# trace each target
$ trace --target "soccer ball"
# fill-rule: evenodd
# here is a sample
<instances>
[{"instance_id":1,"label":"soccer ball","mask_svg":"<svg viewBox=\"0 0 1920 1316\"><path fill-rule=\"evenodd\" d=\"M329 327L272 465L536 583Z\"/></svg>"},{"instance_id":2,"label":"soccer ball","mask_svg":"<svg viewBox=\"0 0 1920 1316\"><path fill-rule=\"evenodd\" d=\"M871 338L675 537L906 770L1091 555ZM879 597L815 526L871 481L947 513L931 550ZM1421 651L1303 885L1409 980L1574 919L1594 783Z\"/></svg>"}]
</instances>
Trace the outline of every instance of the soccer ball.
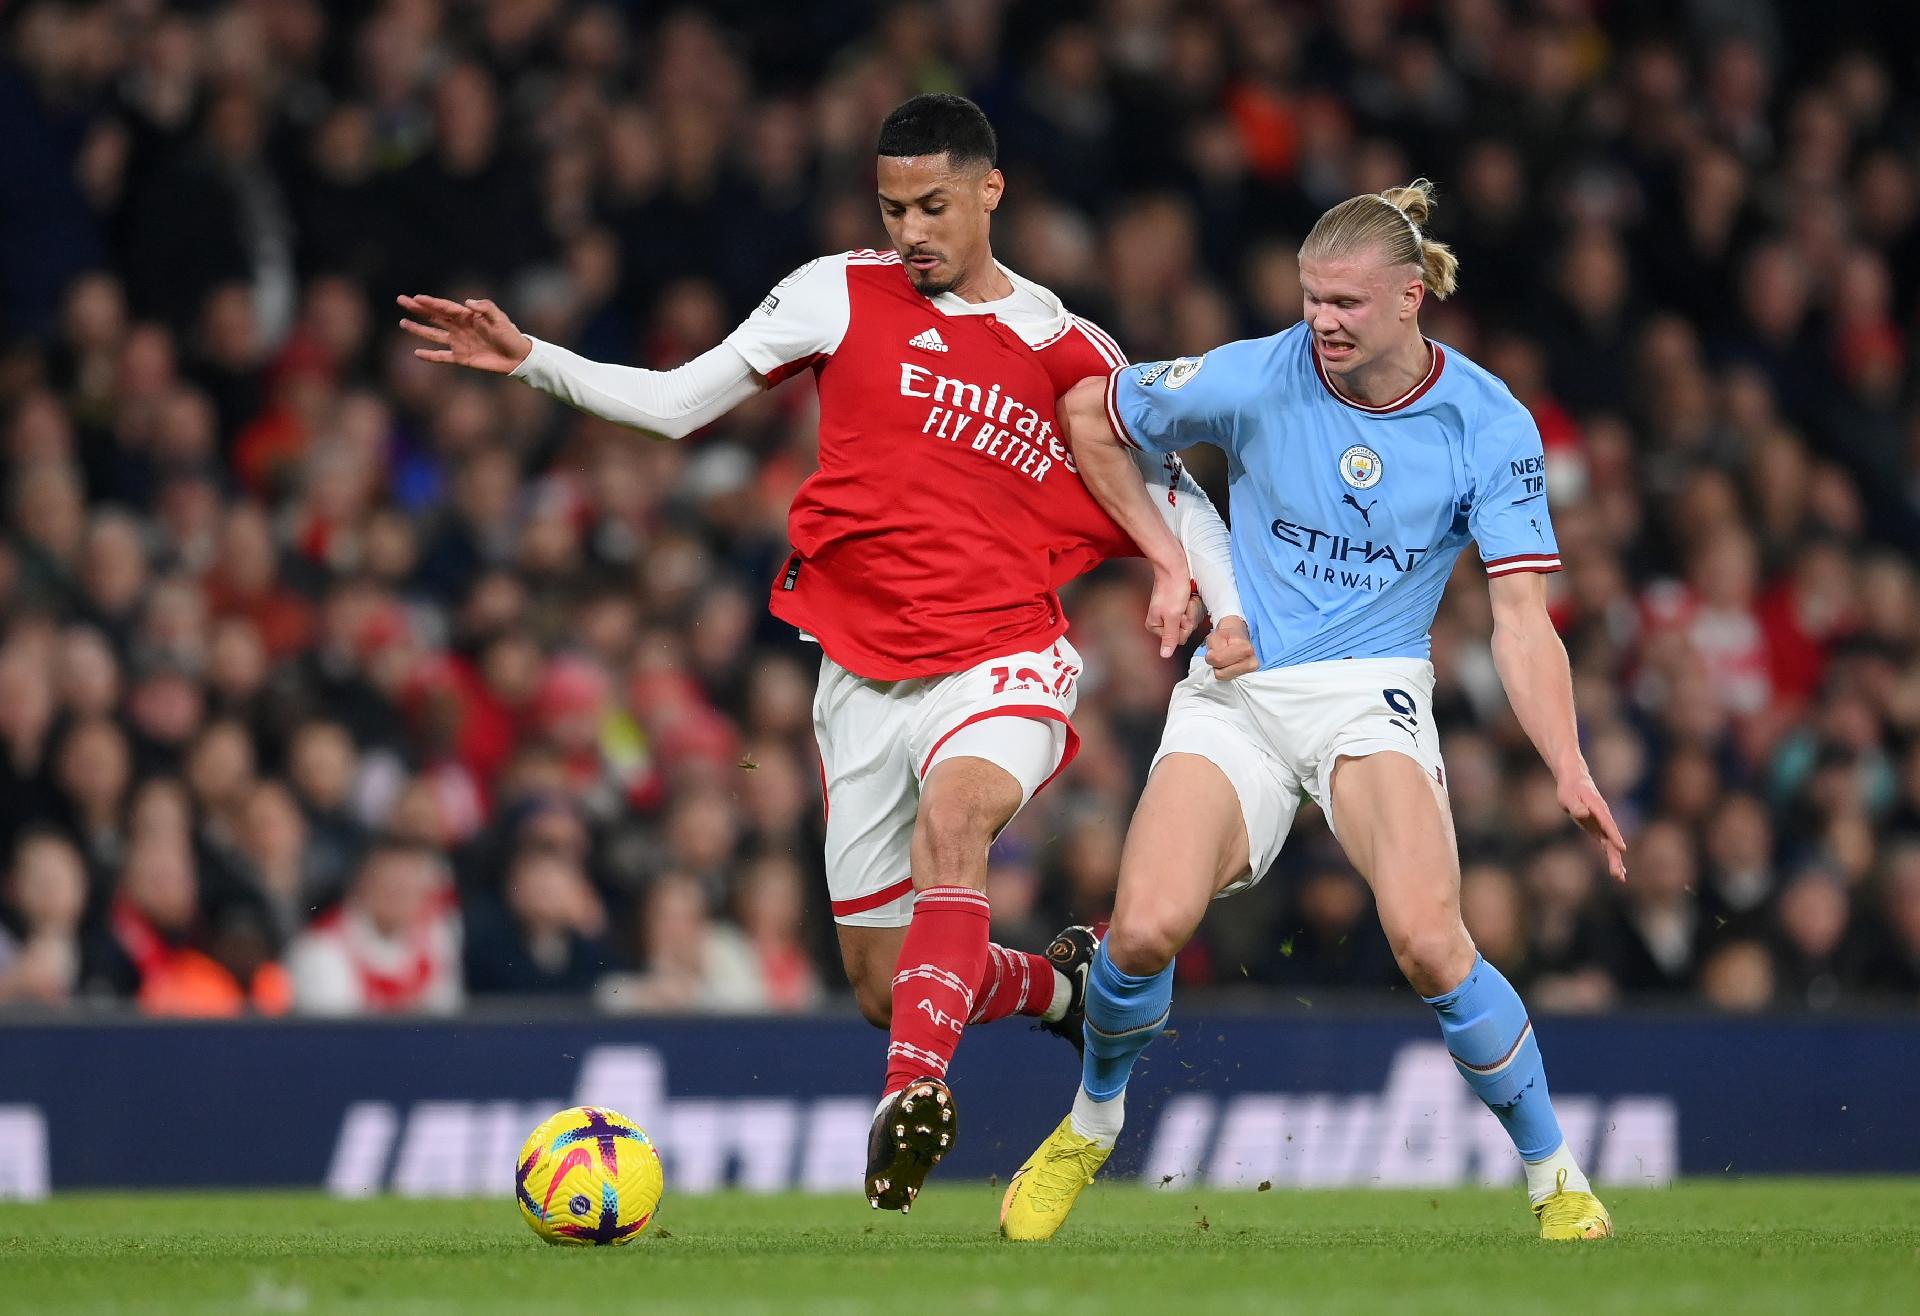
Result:
<instances>
[{"instance_id":1,"label":"soccer ball","mask_svg":"<svg viewBox=\"0 0 1920 1316\"><path fill-rule=\"evenodd\" d=\"M646 1133L625 1117L601 1107L575 1107L557 1113L538 1126L525 1143L516 1164L516 1193L521 1212L534 1232L550 1244L584 1246L624 1245L639 1235L651 1220L664 1192L664 1173L657 1153Z\"/></svg>"}]
</instances>

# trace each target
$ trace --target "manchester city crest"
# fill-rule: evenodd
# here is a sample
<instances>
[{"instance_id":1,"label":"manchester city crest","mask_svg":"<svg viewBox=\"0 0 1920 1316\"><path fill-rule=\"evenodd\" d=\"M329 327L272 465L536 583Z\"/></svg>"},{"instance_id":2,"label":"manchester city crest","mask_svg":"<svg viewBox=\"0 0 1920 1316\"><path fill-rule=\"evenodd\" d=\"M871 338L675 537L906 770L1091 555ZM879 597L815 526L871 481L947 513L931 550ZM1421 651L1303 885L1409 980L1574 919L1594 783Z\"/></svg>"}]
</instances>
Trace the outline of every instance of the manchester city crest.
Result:
<instances>
[{"instance_id":1,"label":"manchester city crest","mask_svg":"<svg viewBox=\"0 0 1920 1316\"><path fill-rule=\"evenodd\" d=\"M1364 490L1374 487L1381 479L1383 472L1383 464L1379 455L1372 449L1364 445L1355 445L1344 451L1339 459L1339 469L1342 479L1352 488Z\"/></svg>"}]
</instances>

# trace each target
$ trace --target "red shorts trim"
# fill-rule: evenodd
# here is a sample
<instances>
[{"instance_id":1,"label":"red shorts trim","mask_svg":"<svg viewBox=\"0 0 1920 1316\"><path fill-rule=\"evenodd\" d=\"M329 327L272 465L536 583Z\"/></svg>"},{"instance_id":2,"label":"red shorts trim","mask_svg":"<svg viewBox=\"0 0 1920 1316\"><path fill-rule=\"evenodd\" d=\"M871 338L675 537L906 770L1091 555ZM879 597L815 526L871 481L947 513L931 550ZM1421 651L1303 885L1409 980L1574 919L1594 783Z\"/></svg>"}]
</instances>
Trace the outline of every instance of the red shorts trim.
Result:
<instances>
[{"instance_id":1,"label":"red shorts trim","mask_svg":"<svg viewBox=\"0 0 1920 1316\"><path fill-rule=\"evenodd\" d=\"M893 884L871 893L843 901L830 901L831 912L836 918L865 912L889 903L910 892L912 888L911 876Z\"/></svg>"},{"instance_id":2,"label":"red shorts trim","mask_svg":"<svg viewBox=\"0 0 1920 1316\"><path fill-rule=\"evenodd\" d=\"M1054 721L1066 728L1066 740L1061 760L1054 771L1034 790L1036 795L1054 780L1076 757L1080 744L1078 735L1069 718L1057 708L1049 705L1024 704L1003 706L974 713L943 733L929 751L918 774L923 780L932 761L946 741L966 727L994 717L1012 716Z\"/></svg>"}]
</instances>

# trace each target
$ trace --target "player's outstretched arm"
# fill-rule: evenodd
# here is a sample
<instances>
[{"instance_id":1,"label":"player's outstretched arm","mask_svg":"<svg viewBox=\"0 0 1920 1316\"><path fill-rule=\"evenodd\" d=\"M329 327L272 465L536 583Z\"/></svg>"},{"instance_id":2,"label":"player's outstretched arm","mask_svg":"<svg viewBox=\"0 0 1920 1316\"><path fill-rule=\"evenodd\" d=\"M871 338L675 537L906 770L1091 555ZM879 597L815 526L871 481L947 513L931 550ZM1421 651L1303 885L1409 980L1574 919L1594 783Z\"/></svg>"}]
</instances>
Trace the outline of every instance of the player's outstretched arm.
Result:
<instances>
[{"instance_id":1,"label":"player's outstretched arm","mask_svg":"<svg viewBox=\"0 0 1920 1316\"><path fill-rule=\"evenodd\" d=\"M1259 669L1233 571L1229 531L1205 491L1192 478L1176 455L1135 451L1131 454L1146 483L1151 503L1183 547L1200 601L1215 623L1206 643L1206 659L1218 679L1231 679Z\"/></svg>"},{"instance_id":2,"label":"player's outstretched arm","mask_svg":"<svg viewBox=\"0 0 1920 1316\"><path fill-rule=\"evenodd\" d=\"M1094 376L1078 383L1063 397L1059 410L1082 480L1105 510L1132 539L1153 568L1155 579L1147 617L1147 628L1160 638L1162 657L1169 657L1191 632L1187 606L1193 585L1186 550L1154 505L1143 475L1110 427L1105 410L1106 379Z\"/></svg>"},{"instance_id":3,"label":"player's outstretched arm","mask_svg":"<svg viewBox=\"0 0 1920 1316\"><path fill-rule=\"evenodd\" d=\"M419 319L402 319L401 328L432 346L414 349L419 359L514 376L571 406L623 426L670 439L682 438L713 421L764 387L764 382L735 347L723 343L673 371L656 371L597 362L521 333L504 312L488 299L460 303L424 295L402 295L397 303Z\"/></svg>"},{"instance_id":4,"label":"player's outstretched arm","mask_svg":"<svg viewBox=\"0 0 1920 1316\"><path fill-rule=\"evenodd\" d=\"M1591 775L1579 747L1568 657L1547 611L1544 578L1533 571L1497 576L1489 581L1494 621L1492 648L1498 673L1520 724L1555 776L1561 805L1577 823L1603 846L1610 873L1618 880L1626 879L1626 843Z\"/></svg>"}]
</instances>

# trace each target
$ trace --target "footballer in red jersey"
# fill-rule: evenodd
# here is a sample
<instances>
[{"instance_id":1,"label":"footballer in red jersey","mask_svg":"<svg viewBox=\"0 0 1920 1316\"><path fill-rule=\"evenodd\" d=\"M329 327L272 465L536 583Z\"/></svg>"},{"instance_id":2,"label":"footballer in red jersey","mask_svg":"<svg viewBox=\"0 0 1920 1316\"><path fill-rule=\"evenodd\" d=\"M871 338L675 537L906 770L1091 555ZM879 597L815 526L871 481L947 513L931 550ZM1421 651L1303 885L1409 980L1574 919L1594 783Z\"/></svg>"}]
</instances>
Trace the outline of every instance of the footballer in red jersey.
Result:
<instances>
[{"instance_id":1,"label":"footballer in red jersey","mask_svg":"<svg viewBox=\"0 0 1920 1316\"><path fill-rule=\"evenodd\" d=\"M1080 1046L1085 971L1095 945L1089 928L1066 929L1043 956L991 945L985 882L988 845L1026 802L1072 760L1079 657L1068 640L1058 588L1102 561L1139 551L1081 483L1055 404L1077 382L1125 364L1115 342L1049 292L993 260L988 229L1004 190L993 130L977 106L959 96L925 95L901 104L883 124L878 145L878 200L892 249L823 256L785 277L723 343L671 372L596 363L522 334L492 302L401 296L422 359L510 374L585 411L670 439L690 434L758 391L806 370L819 392L819 468L798 491L788 519L792 551L772 583L770 608L823 649L814 713L827 806L826 870L844 964L863 1014L890 1032L886 1076L871 1136L866 1192L874 1206L905 1211L958 1130L945 1074L965 1025L1026 1013ZM1176 461L1141 460L1216 629L1206 659L1225 677L1255 665L1231 572L1226 527ZM1190 630L1189 579L1156 572L1152 617L1166 655Z\"/></svg>"}]
</instances>

